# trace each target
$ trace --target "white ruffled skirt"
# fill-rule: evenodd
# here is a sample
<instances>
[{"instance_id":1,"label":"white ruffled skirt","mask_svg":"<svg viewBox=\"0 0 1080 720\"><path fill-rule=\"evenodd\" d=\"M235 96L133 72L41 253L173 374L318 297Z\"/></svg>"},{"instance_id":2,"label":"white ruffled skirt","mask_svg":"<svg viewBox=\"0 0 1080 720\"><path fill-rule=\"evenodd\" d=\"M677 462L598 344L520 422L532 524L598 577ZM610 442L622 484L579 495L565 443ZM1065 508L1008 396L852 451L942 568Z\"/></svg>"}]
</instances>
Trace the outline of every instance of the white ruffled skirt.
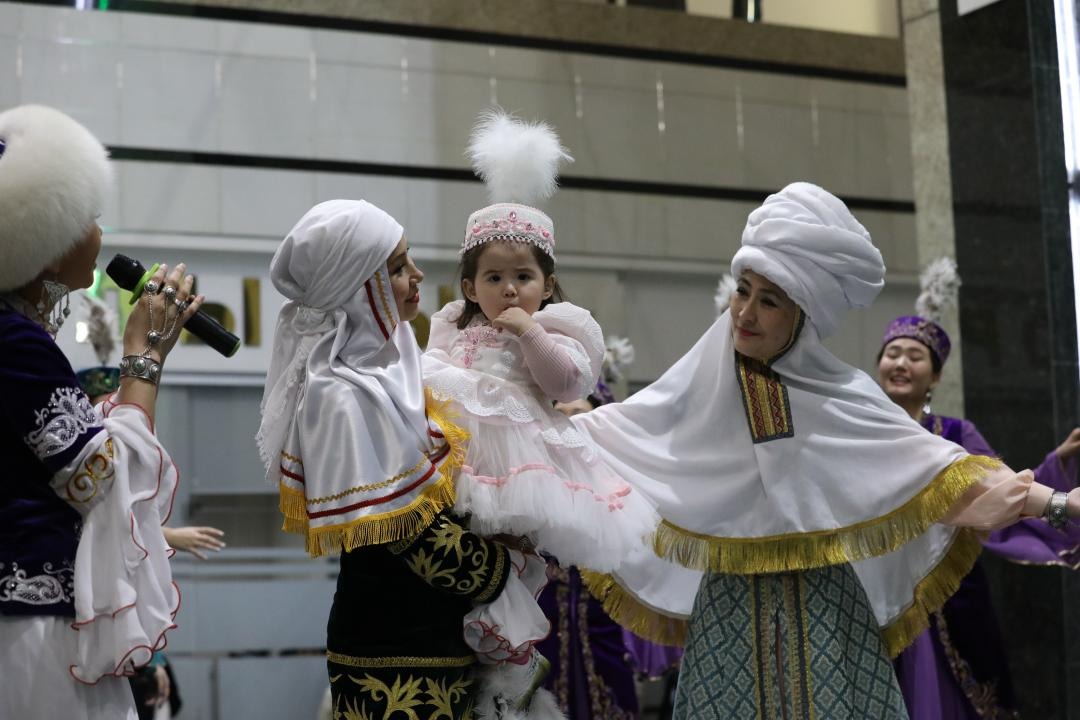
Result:
<instances>
[{"instance_id":1,"label":"white ruffled skirt","mask_svg":"<svg viewBox=\"0 0 1080 720\"><path fill-rule=\"evenodd\" d=\"M651 503L601 461L586 440L561 413L551 409L546 417L523 424L501 416L482 417L468 414L455 420L471 433L468 454L457 480L456 512L471 515L470 528L481 535L508 534L527 536L536 548L557 558L561 565L576 565L599 571L610 571L649 541L660 519Z\"/></svg>"}]
</instances>

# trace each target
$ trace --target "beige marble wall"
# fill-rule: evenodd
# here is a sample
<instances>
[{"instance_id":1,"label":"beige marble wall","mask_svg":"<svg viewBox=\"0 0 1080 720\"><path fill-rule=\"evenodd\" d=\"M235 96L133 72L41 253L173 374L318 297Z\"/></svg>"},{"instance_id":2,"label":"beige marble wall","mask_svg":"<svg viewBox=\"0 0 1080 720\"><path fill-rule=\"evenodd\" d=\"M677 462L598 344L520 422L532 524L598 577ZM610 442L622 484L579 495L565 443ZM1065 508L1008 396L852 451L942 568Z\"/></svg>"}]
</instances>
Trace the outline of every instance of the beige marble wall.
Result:
<instances>
[{"instance_id":1,"label":"beige marble wall","mask_svg":"<svg viewBox=\"0 0 1080 720\"><path fill-rule=\"evenodd\" d=\"M623 7L566 0L354 0L308 0L301 4L291 0L177 0L177 4L186 4L289 13L508 35L546 40L560 40L659 51L668 51L757 62L772 62L903 77L904 55L900 42L894 38L864 36L713 18L648 8Z\"/></svg>"},{"instance_id":2,"label":"beige marble wall","mask_svg":"<svg viewBox=\"0 0 1080 720\"><path fill-rule=\"evenodd\" d=\"M917 255L921 268L940 256L955 257L955 246L944 73L938 0L903 0L901 4L905 55L907 71L914 195L916 210L915 222ZM954 307L945 314L942 324L951 337L953 350L941 383L934 393L933 406L937 413L962 416L964 411L960 338L958 309Z\"/></svg>"}]
</instances>

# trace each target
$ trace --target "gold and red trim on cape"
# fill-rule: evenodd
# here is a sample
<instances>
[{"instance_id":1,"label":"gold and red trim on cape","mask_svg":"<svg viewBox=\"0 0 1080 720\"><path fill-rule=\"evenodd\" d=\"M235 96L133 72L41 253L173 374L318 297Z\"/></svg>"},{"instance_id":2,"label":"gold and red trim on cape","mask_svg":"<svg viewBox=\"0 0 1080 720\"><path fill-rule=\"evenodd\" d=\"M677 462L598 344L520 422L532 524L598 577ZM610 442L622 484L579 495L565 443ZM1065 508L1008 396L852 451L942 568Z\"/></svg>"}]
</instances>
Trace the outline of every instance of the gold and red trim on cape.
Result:
<instances>
[{"instance_id":1,"label":"gold and red trim on cape","mask_svg":"<svg viewBox=\"0 0 1080 720\"><path fill-rule=\"evenodd\" d=\"M337 551L348 551L360 546L392 542L413 536L429 525L440 511L454 503L454 479L464 459L468 433L451 422L446 412L446 403L439 403L426 391L428 420L439 430L429 428L429 434L445 442L415 465L388 479L377 483L349 487L329 496L308 498L302 458L282 451L280 460L279 505L284 517L283 530L305 534L307 551L314 557ZM339 502L352 495L387 489L394 488L392 492L345 505L320 509L319 506ZM380 512L379 506L397 501L406 496L414 496L402 507ZM363 515L334 524L324 524L328 518L339 517L366 510Z\"/></svg>"},{"instance_id":2,"label":"gold and red trim on cape","mask_svg":"<svg viewBox=\"0 0 1080 720\"><path fill-rule=\"evenodd\" d=\"M397 327L394 321L394 314L390 305L380 270L365 282L365 289L372 312L385 340L389 340L391 332ZM376 293L372 288L372 279L374 279L377 286L378 302L376 300Z\"/></svg>"}]
</instances>

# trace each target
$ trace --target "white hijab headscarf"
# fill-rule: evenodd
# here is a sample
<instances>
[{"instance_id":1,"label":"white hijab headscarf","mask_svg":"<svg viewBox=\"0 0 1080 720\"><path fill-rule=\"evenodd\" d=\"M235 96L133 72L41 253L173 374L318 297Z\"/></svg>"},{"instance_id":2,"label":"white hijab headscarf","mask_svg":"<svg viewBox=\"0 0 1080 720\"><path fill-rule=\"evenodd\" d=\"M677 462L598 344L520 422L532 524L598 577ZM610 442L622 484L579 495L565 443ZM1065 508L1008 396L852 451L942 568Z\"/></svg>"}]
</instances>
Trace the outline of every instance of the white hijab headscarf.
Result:
<instances>
[{"instance_id":1,"label":"white hijab headscarf","mask_svg":"<svg viewBox=\"0 0 1080 720\"><path fill-rule=\"evenodd\" d=\"M751 214L731 268L735 277L751 269L780 286L800 307L792 341L780 355L762 363L735 353L730 312L725 312L686 355L654 383L626 401L573 417L575 424L592 437L616 471L655 501L664 520L657 535L656 553L684 567L658 566L655 557L620 569L614 584L605 588L594 577L593 588L602 592L629 591L623 602L667 612L669 619L688 616L700 574L687 570L742 574L794 571L857 561L856 568L892 649L913 639L929 608L953 592L978 553L978 542L955 542L957 531L936 524L960 495L983 475L991 463L969 457L962 448L928 433L880 390L872 378L834 357L821 343L821 336L835 332L849 308L867 306L883 286L884 264L869 236L840 200L815 185L796 183L769 198ZM649 633L642 619L637 629Z\"/></svg>"},{"instance_id":2,"label":"white hijab headscarf","mask_svg":"<svg viewBox=\"0 0 1080 720\"><path fill-rule=\"evenodd\" d=\"M364 201L334 200L320 203L305 214L281 244L271 263L271 279L287 300L278 314L271 365L264 390L262 423L256 437L269 480L279 485L286 530L306 533L308 551L315 555L367 544L398 540L422 529L453 497L448 461L458 453L442 442L452 429L428 422L420 365L420 351L410 325L399 321L386 264L403 236L403 228L387 213Z\"/></svg>"}]
</instances>

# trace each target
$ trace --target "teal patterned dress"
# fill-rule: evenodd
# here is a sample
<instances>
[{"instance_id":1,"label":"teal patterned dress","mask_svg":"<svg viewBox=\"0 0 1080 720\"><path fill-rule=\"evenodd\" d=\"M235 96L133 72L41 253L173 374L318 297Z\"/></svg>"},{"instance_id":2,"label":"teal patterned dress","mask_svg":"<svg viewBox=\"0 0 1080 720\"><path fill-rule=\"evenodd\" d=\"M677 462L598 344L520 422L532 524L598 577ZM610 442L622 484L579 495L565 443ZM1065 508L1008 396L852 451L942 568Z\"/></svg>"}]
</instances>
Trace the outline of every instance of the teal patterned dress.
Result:
<instances>
[{"instance_id":1,"label":"teal patterned dress","mask_svg":"<svg viewBox=\"0 0 1080 720\"><path fill-rule=\"evenodd\" d=\"M906 720L908 714L877 624L863 590L850 564L797 572L762 575L707 574L698 593L689 624L686 650L678 685L674 717L678 720Z\"/></svg>"}]
</instances>

